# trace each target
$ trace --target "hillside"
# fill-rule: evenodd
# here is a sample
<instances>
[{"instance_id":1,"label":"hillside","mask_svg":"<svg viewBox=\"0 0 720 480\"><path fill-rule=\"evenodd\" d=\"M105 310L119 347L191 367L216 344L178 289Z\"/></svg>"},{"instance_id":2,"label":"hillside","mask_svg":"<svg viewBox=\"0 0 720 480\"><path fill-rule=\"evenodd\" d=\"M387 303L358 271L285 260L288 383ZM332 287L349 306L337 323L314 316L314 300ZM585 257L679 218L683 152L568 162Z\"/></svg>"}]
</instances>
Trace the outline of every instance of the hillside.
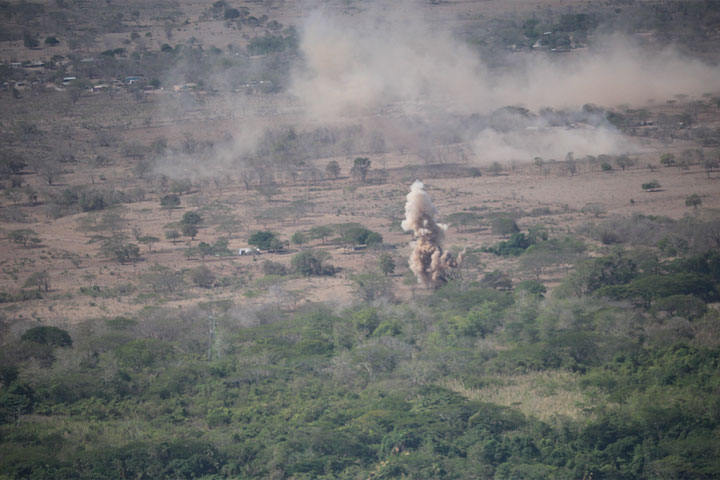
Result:
<instances>
[{"instance_id":1,"label":"hillside","mask_svg":"<svg viewBox=\"0 0 720 480\"><path fill-rule=\"evenodd\" d=\"M620 478L716 478L718 474L720 319L720 77L717 65L719 7L715 2L437 1L328 1L312 6L289 0L234 2L95 2L62 0L0 3L0 365L0 479L87 478ZM448 262L430 282L407 263L423 233L403 231L413 181L425 183L424 228L433 229L432 246Z\"/></svg>"}]
</instances>

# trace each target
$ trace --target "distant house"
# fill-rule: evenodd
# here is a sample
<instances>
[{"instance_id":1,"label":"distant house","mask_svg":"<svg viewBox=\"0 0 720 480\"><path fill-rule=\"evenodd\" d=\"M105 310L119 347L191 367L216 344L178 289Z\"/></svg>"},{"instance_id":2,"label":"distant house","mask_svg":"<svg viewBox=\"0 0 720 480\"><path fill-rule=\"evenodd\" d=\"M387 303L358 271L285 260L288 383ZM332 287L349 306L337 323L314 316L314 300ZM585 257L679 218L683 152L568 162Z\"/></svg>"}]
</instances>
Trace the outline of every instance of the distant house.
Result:
<instances>
[{"instance_id":1,"label":"distant house","mask_svg":"<svg viewBox=\"0 0 720 480\"><path fill-rule=\"evenodd\" d=\"M69 77L64 77L62 81L62 84L66 86L70 84L72 81L76 80L76 77L74 76L67 76Z\"/></svg>"},{"instance_id":2,"label":"distant house","mask_svg":"<svg viewBox=\"0 0 720 480\"><path fill-rule=\"evenodd\" d=\"M261 253L259 249L255 248L240 248L238 251L238 255L241 256L254 255L258 255Z\"/></svg>"},{"instance_id":3,"label":"distant house","mask_svg":"<svg viewBox=\"0 0 720 480\"><path fill-rule=\"evenodd\" d=\"M142 80L142 77L138 76L129 76L125 78L125 84L130 85L132 85Z\"/></svg>"}]
</instances>

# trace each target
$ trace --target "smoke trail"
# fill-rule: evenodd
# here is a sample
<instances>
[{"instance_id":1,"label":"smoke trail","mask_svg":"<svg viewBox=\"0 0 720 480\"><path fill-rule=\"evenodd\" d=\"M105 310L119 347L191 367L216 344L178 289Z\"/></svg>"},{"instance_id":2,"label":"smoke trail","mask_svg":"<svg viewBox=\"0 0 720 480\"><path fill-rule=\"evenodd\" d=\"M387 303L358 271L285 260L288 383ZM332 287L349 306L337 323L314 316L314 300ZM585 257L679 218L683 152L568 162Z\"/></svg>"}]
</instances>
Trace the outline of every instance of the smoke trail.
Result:
<instances>
[{"instance_id":1,"label":"smoke trail","mask_svg":"<svg viewBox=\"0 0 720 480\"><path fill-rule=\"evenodd\" d=\"M456 259L448 252L443 252L442 246L447 225L436 223L435 218L437 211L431 200L429 195L425 192L423 183L417 179L411 186L405 207L405 220L400 224L404 231L413 231L416 241L412 244L413 250L409 259L409 265L419 282L429 288L438 288L449 279L453 272L459 265L460 258Z\"/></svg>"}]
</instances>

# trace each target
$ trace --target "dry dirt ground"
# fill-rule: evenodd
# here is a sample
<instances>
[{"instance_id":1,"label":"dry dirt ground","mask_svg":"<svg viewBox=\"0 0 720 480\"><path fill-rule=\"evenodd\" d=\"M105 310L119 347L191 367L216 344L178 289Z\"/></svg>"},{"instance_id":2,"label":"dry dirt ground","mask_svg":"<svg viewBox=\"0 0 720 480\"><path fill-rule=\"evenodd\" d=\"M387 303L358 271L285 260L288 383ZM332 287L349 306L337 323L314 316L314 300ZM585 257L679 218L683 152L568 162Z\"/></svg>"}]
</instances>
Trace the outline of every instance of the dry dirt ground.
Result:
<instances>
[{"instance_id":1,"label":"dry dirt ground","mask_svg":"<svg viewBox=\"0 0 720 480\"><path fill-rule=\"evenodd\" d=\"M176 244L164 239L164 226L194 208L187 206L169 214L160 207L157 196L149 196L147 201L127 205L122 211L129 224L139 226L143 233L162 239L150 251L143 245L141 262L123 265L98 256L98 244L88 244L89 237L77 228L83 213L49 221L41 213L42 206L22 207L35 221L19 224L4 224L3 229L31 228L37 232L43 243L38 248L25 248L5 241L0 256L0 291L15 292L33 271L47 270L51 279L51 290L45 299L11 304L4 308L6 315L16 318L31 318L54 323L75 322L90 317L129 314L154 304L183 306L210 299L231 299L240 305L275 301L266 285L253 283L263 276L260 266L264 259L288 264L297 247L293 246L285 253L246 257L186 259L183 253L188 246L204 241L211 243L220 235L212 227L204 228L193 242L182 240ZM597 220L579 211L586 203L603 203L608 211L607 215L639 213L677 218L720 208L719 174L713 173L710 179L698 165L685 172L676 168L661 168L651 173L645 166L614 172L588 171L584 165L576 175L540 174L534 166L522 165L497 176L485 175L478 178L423 178L441 216L475 207L487 207L494 211L548 207L554 213L543 217L524 217L518 222L521 228L544 223L552 233L561 234L584 222ZM286 240L296 231L319 225L358 222L382 234L400 267L392 278L398 298L409 298L411 289L402 282L407 271L403 260L409 255L409 236L391 227L402 217L402 207L409 183L407 179L391 178L386 184L361 186L351 195L347 189L355 184L347 178L319 182L315 185L281 186L281 194L268 203L279 206L293 198L308 198L316 204L314 211L298 221L271 222L268 227ZM378 253L371 251L350 252L337 245L323 245L316 240L305 246L327 250L331 255L331 262L343 270L335 277L295 278L284 283L284 290L296 293L300 301L329 301L348 302L353 299L350 274L376 270ZM168 295L161 299L142 297L152 289L139 279L157 264L176 270L189 270L204 264L219 277L242 277L246 286L204 289L190 285L180 295ZM257 205L257 193L235 183L207 193L214 201L233 196L239 197L236 212L248 228L235 234L229 244L232 251L245 246L249 231L263 228L253 218L251 205ZM487 226L466 232L448 229L447 248L486 247L501 240ZM135 284L139 288L131 295L112 298L92 298L79 292L81 287L99 286L107 288L121 284ZM475 275L497 268L512 268L492 255L482 254L483 265ZM685 206L685 199L692 192L702 197L702 207L697 211ZM659 192L643 192L640 184L656 179L663 186ZM65 251L83 257L78 269L61 256ZM395 206L396 218L379 214L387 204ZM413 160L409 158L388 159L390 165ZM343 172L348 170L349 159L342 159ZM648 161L658 155L648 154Z\"/></svg>"},{"instance_id":2,"label":"dry dirt ground","mask_svg":"<svg viewBox=\"0 0 720 480\"><path fill-rule=\"evenodd\" d=\"M293 108L280 96L173 96L166 92L150 94L146 103L138 103L125 93L84 95L76 104L68 105L63 93L39 88L24 91L22 101L14 101L7 92L0 93L0 119L5 130L22 121L36 123L42 130L59 132L63 147L72 150L79 162L67 166L60 182L50 187L27 168L22 181L38 190L61 191L69 186L89 184L89 174L82 161L100 153L112 159L111 165L94 170L99 186L128 191L141 184L147 191L146 200L117 208L125 219L126 234L134 227L161 240L151 250L141 245L142 261L123 265L98 256L98 245L77 227L87 212L52 219L46 215L46 205L14 204L3 196L1 211L17 210L27 215L28 222L0 224L4 231L28 228L37 232L42 244L29 249L0 239L0 291L16 293L33 272L47 270L51 287L44 299L0 305L0 310L10 319L33 319L54 324L74 323L90 317L130 314L153 305L184 307L208 299L231 299L238 304L257 304L274 301L272 289L262 282L261 261L270 260L288 265L298 247L292 245L286 253L247 257L188 259L182 253L202 241L211 243L221 235L211 225L202 229L194 241L169 242L164 236L167 224L178 221L184 212L196 209L188 203L192 196L202 196L201 206L219 202L232 203L245 228L232 236L230 250L246 246L249 233L264 227L253 218L259 209L284 206L293 200L309 199L316 207L298 220L270 221L266 227L287 240L296 231L322 225L357 222L381 233L399 267L391 278L397 298L406 299L417 292L405 283L410 236L396 228L403 215L404 198L413 179L413 166L421 167L424 161L412 155L372 155L373 169L388 168L387 182L359 186L347 176L355 155L337 158L342 170L341 179L279 185L280 193L267 202L230 174L219 189L209 183L199 183L191 194L183 195L183 207L168 214L158 203L163 193L135 177L131 160L106 147L88 148L99 126L114 133L116 142L147 144L162 135L174 146L190 131L199 140L213 140L237 129L247 118L270 125L293 123ZM646 165L658 165L660 154L699 146L677 142L667 147L650 142L642 145L644 152L633 156L637 165L625 171L600 172L580 163L577 175L562 174L560 163L545 173L530 164L509 165L498 175L483 174L480 178L423 178L441 217L475 207L499 211L548 207L552 215L521 218L518 223L524 229L533 224L546 224L552 234L565 233L594 218L580 211L587 203L603 203L608 215L640 213L678 218L720 209L720 174L716 171L709 178L699 164L685 170L664 167L651 172ZM350 274L376 270L378 254L374 251L348 252L338 245L324 245L315 239L303 248L325 249L331 254L330 262L342 270L335 277L293 278L284 282L282 288L302 301L350 302L353 298ZM445 1L440 9L430 10L434 22L461 22L508 11L508 2L514 10L537 11L548 2L498 1ZM254 33L229 30L223 21L193 22L173 30L173 44L195 36L207 46L234 43L242 47ZM151 295L153 288L141 276L159 266L185 272L186 286L181 294ZM286 25L292 24L306 9L304 2L287 0L250 5L254 15L264 13ZM483 247L499 241L487 225L462 233L448 229L447 248ZM0 59L6 61L44 59L53 53L68 54L67 46L26 50L20 45L0 41ZM201 265L209 267L219 278L240 279L229 286L205 289L194 286L186 274ZM152 18L143 11L139 20L155 43L167 41L163 19ZM97 286L106 290L127 283L137 288L128 295L95 298L80 292L80 288ZM513 269L513 264L484 253L475 277L496 268ZM182 1L176 5L188 17L196 18L203 11L198 2ZM115 48L120 37L101 34L92 49ZM694 192L702 197L702 207L697 210L685 206L685 198ZM644 192L640 185L654 179L663 186L658 192ZM336 9L352 11L355 2L325 2ZM489 165L493 158L468 158L468 165ZM556 6L575 7L592 2L558 1ZM656 112L682 108L682 104L653 106ZM315 159L315 166L322 171L330 158ZM69 254L81 259L78 268L67 258ZM705 148L705 155L718 155L713 148ZM708 123L717 126L717 118L707 118Z\"/></svg>"}]
</instances>

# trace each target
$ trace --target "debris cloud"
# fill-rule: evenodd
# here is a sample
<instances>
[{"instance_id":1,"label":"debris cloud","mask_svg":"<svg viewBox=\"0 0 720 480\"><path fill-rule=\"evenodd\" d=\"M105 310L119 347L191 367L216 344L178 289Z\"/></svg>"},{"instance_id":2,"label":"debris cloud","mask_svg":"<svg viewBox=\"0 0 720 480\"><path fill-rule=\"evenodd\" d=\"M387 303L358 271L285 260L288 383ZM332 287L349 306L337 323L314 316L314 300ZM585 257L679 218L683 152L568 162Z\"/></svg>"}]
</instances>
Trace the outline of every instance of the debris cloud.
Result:
<instances>
[{"instance_id":1,"label":"debris cloud","mask_svg":"<svg viewBox=\"0 0 720 480\"><path fill-rule=\"evenodd\" d=\"M411 186L405 207L405 219L400 225L405 232L412 231L416 239L412 244L413 249L409 261L409 265L419 282L429 288L438 288L447 281L458 267L461 259L457 259L449 252L443 251L444 234L448 226L436 222L437 211L426 191L422 182L416 180Z\"/></svg>"}]
</instances>

